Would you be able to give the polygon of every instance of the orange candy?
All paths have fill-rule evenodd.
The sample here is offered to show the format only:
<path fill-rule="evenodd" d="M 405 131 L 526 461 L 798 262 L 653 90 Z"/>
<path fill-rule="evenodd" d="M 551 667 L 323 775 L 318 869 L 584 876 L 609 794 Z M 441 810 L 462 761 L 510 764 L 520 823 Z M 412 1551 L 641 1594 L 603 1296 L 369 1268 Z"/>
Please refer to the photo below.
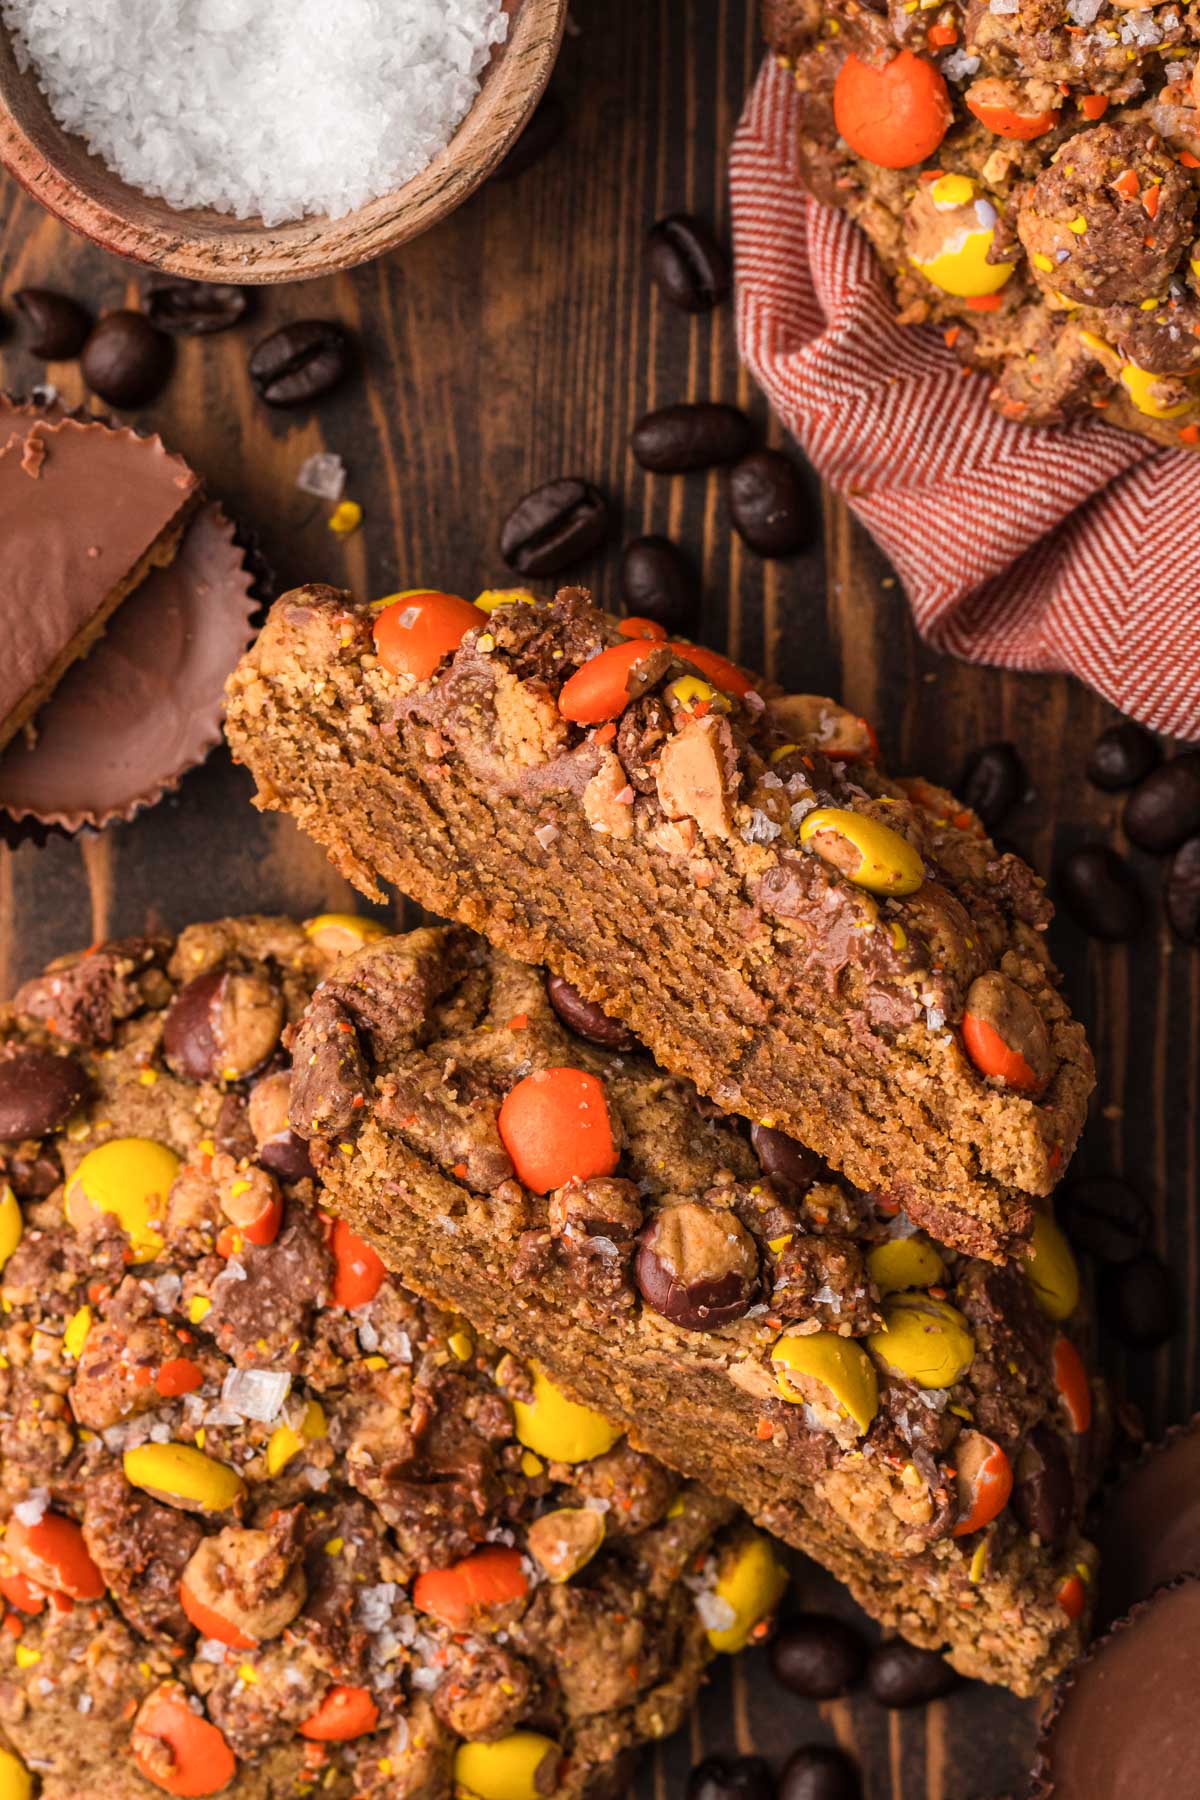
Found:
<path fill-rule="evenodd" d="M 498 1118 L 499 1133 L 520 1180 L 535 1193 L 545 1194 L 573 1179 L 612 1175 L 619 1159 L 603 1085 L 595 1076 L 572 1068 L 559 1067 L 535 1073 L 518 1082 L 503 1101 Z"/>
<path fill-rule="evenodd" d="M 528 1582 L 520 1553 L 514 1549 L 497 1547 L 482 1550 L 447 1568 L 426 1571 L 417 1578 L 412 1591 L 413 1606 L 455 1630 L 469 1629 L 476 1612 L 524 1598 L 528 1590 Z"/>
<path fill-rule="evenodd" d="M 635 666 L 652 653 L 657 644 L 638 637 L 631 642 L 607 648 L 580 667 L 565 683 L 559 695 L 559 712 L 568 721 L 582 725 L 600 724 L 620 716 L 629 701 L 629 679 Z"/>
<path fill-rule="evenodd" d="M 1078 1573 L 1073 1573 L 1061 1583 L 1056 1592 L 1056 1599 L 1059 1605 L 1071 1620 L 1078 1619 L 1083 1613 L 1086 1602 L 1086 1590 Z"/>
<path fill-rule="evenodd" d="M 653 641 L 664 641 L 667 635 L 664 627 L 653 620 L 638 616 L 629 616 L 619 620 L 618 629 L 622 636 L 633 639 L 641 639 Z"/>
<path fill-rule="evenodd" d="M 1037 1075 L 1019 1052 L 1009 1046 L 990 1023 L 968 1012 L 963 1018 L 962 1033 L 965 1046 L 973 1064 L 983 1075 L 999 1077 L 1009 1087 L 1022 1092 L 1033 1092 L 1040 1086 Z"/>
<path fill-rule="evenodd" d="M 1013 1473 L 1008 1457 L 1000 1446 L 980 1432 L 967 1430 L 959 1439 L 955 1456 L 961 1514 L 952 1531 L 953 1536 L 965 1536 L 985 1526 L 998 1516 L 1007 1504 L 1013 1487 Z"/>
<path fill-rule="evenodd" d="M 41 1612 L 45 1605 L 45 1596 L 24 1574 L 15 1571 L 0 1576 L 0 1594 L 11 1606 L 26 1614 L 35 1615 Z"/>
<path fill-rule="evenodd" d="M 432 676 L 444 658 L 455 651 L 466 633 L 486 621 L 479 609 L 461 597 L 430 590 L 406 595 L 383 610 L 376 619 L 373 629 L 375 647 L 382 665 L 390 674 L 406 674 L 423 681 Z"/>
<path fill-rule="evenodd" d="M 234 1649 L 245 1650 L 254 1648 L 254 1640 L 240 1631 L 214 1608 L 198 1599 L 184 1581 L 180 1584 L 179 1597 L 182 1608 L 188 1619 L 205 1638 L 213 1639 Z"/>
<path fill-rule="evenodd" d="M 1080 1436 L 1088 1430 L 1092 1415 L 1092 1397 L 1087 1373 L 1081 1358 L 1073 1343 L 1063 1335 L 1056 1340 L 1053 1354 L 1055 1385 L 1067 1412 L 1073 1431 Z"/>
<path fill-rule="evenodd" d="M 60 1514 L 47 1511 L 36 1524 L 28 1525 L 14 1517 L 8 1526 L 3 1541 L 5 1551 L 20 1572 L 41 1589 L 62 1591 L 74 1600 L 91 1601 L 100 1599 L 106 1591 L 104 1581 L 86 1546 L 81 1528 L 75 1521 Z"/>
<path fill-rule="evenodd" d="M 253 1219 L 242 1227 L 245 1238 L 253 1245 L 263 1247 L 273 1243 L 278 1234 L 283 1218 L 283 1199 L 277 1188 L 267 1203 Z"/>
<path fill-rule="evenodd" d="M 697 668 L 715 686 L 737 698 L 741 698 L 752 689 L 752 682 L 739 668 L 726 658 L 710 649 L 681 641 L 669 643 L 667 647 L 683 660 L 687 661 Z"/>
<path fill-rule="evenodd" d="M 155 1378 L 156 1390 L 165 1398 L 175 1398 L 195 1391 L 202 1385 L 203 1375 L 198 1366 L 186 1356 L 167 1360 L 159 1369 Z"/>
<path fill-rule="evenodd" d="M 1024 142 L 1033 140 L 1050 131 L 1058 124 L 1060 115 L 1056 109 L 1030 113 L 1020 113 L 1008 105 L 990 104 L 968 94 L 966 103 L 969 109 L 986 128 L 1005 139 Z"/>
<path fill-rule="evenodd" d="M 297 1728 L 301 1736 L 316 1742 L 340 1742 L 349 1740 L 373 1731 L 379 1721 L 379 1709 L 369 1690 L 361 1686 L 337 1685 L 328 1691 L 316 1712 Z"/>
<path fill-rule="evenodd" d="M 181 1688 L 165 1686 L 149 1697 L 139 1712 L 135 1726 L 135 1735 L 157 1740 L 169 1753 L 171 1767 L 167 1774 L 159 1771 L 157 1758 L 137 1748 L 133 1757 L 141 1774 L 160 1789 L 183 1800 L 196 1800 L 219 1793 L 235 1776 L 236 1761 L 219 1729 L 191 1709 Z"/>
<path fill-rule="evenodd" d="M 1089 94 L 1079 97 L 1078 104 L 1085 117 L 1092 121 L 1098 120 L 1107 110 L 1109 103 L 1109 96 L 1101 94 Z"/>
<path fill-rule="evenodd" d="M 946 83 L 935 64 L 905 49 L 883 67 L 872 66 L 850 53 L 839 72 L 834 89 L 834 114 L 838 131 L 855 153 L 878 165 L 894 169 L 907 168 L 925 160 L 938 148 L 951 122 L 952 110 Z"/>
<path fill-rule="evenodd" d="M 378 1292 L 386 1276 L 385 1265 L 372 1247 L 349 1227 L 344 1220 L 338 1219 L 334 1222 L 331 1238 L 331 1249 L 336 1263 L 333 1294 L 335 1304 L 352 1309 L 368 1304 Z"/>

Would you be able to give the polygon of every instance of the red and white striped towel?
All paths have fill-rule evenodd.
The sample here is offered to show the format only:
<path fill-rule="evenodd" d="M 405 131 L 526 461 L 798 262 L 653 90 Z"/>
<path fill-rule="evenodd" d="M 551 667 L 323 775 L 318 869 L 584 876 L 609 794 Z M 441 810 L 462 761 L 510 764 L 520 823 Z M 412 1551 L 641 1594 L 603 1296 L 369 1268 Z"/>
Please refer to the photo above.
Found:
<path fill-rule="evenodd" d="M 919 629 L 934 645 L 969 659 L 1027 670 L 1072 672 L 1132 716 L 1169 735 L 1200 738 L 1200 454 L 1168 450 L 1094 419 L 1051 430 L 1033 430 L 1002 419 L 987 406 L 988 378 L 964 373 L 937 331 L 898 326 L 886 278 L 866 239 L 847 218 L 807 197 L 799 177 L 796 96 L 790 76 L 769 58 L 752 90 L 732 146 L 731 177 L 739 343 L 743 358 L 820 473 L 842 494 L 888 555 L 905 585 Z"/>

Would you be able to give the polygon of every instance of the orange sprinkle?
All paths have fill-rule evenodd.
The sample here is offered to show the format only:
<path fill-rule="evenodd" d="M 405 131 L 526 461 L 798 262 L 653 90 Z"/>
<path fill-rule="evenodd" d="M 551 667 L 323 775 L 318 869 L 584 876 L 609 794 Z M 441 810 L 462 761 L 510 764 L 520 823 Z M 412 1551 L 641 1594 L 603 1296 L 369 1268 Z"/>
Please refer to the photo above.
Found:
<path fill-rule="evenodd" d="M 24 1622 L 16 1612 L 8 1612 L 3 1621 L 3 1628 L 11 1637 L 20 1639 L 25 1629 Z"/>
<path fill-rule="evenodd" d="M 999 291 L 993 294 L 972 296 L 966 299 L 966 305 L 972 310 L 979 312 L 988 312 L 997 310 L 1002 305 L 1002 296 Z"/>
<path fill-rule="evenodd" d="M 508 1022 L 508 1028 L 515 1031 L 527 1029 L 529 1025 L 529 1018 L 527 1013 L 522 1012 L 513 1016 Z"/>
<path fill-rule="evenodd" d="M 616 725 L 609 721 L 593 733 L 593 741 L 602 745 L 606 745 L 615 739 L 617 731 Z"/>
<path fill-rule="evenodd" d="M 1140 190 L 1139 178 L 1133 169 L 1125 169 L 1111 184 L 1116 191 L 1123 197 L 1129 199 L 1135 198 Z"/>
<path fill-rule="evenodd" d="M 773 1435 L 773 1426 L 770 1420 L 764 1417 L 757 1420 L 756 1435 L 760 1441 L 768 1441 Z"/>
<path fill-rule="evenodd" d="M 1190 445 L 1194 445 L 1200 441 L 1200 427 L 1195 422 L 1178 429 L 1178 436 L 1181 442 Z"/>
<path fill-rule="evenodd" d="M 943 333 L 944 341 L 948 347 L 953 347 L 958 340 L 961 334 L 961 327 L 957 324 L 946 328 Z"/>
<path fill-rule="evenodd" d="M 1145 211 L 1149 217 L 1156 218 L 1158 213 L 1160 200 L 1160 184 L 1153 184 L 1144 195 L 1142 203 Z"/>
<path fill-rule="evenodd" d="M 452 1166 L 452 1172 L 457 1178 L 461 1180 L 466 1178 L 468 1174 L 468 1168 L 466 1164 L 460 1162 Z"/>
<path fill-rule="evenodd" d="M 957 29 L 952 23 L 940 23 L 929 29 L 927 37 L 930 48 L 947 47 L 956 43 L 958 35 Z"/>
<path fill-rule="evenodd" d="M 1081 110 L 1086 118 L 1093 121 L 1099 119 L 1107 109 L 1109 104 L 1109 99 L 1107 95 L 1097 94 L 1089 94 L 1080 97 L 1078 102 Z"/>

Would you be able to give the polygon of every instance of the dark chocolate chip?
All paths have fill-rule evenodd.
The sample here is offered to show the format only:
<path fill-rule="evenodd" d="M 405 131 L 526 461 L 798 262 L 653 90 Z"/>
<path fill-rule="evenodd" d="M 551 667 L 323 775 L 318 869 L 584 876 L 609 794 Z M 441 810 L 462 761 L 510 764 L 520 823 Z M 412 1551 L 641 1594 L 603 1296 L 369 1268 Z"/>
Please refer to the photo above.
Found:
<path fill-rule="evenodd" d="M 552 575 L 591 554 L 602 545 L 610 530 L 610 510 L 604 496 L 593 484 L 581 478 L 567 477 L 549 481 L 523 497 L 502 524 L 499 549 L 506 562 L 522 575 L 536 577 Z"/>
<path fill-rule="evenodd" d="M 775 1800 L 775 1787 L 767 1764 L 762 1758 L 754 1756 L 730 1756 L 717 1754 L 706 1758 L 690 1772 L 686 1789 L 686 1800 Z"/>
<path fill-rule="evenodd" d="M 1179 846 L 1171 860 L 1164 884 L 1164 901 L 1166 914 L 1173 931 L 1187 945 L 1200 947 L 1200 835 L 1189 839 Z"/>
<path fill-rule="evenodd" d="M 873 1650 L 868 1661 L 867 1684 L 872 1697 L 882 1705 L 896 1710 L 925 1705 L 953 1690 L 960 1679 L 943 1657 L 934 1651 L 923 1649 L 898 1638 L 881 1643 Z"/>
<path fill-rule="evenodd" d="M 49 289 L 28 288 L 12 295 L 12 302 L 25 324 L 29 348 L 35 355 L 48 361 L 71 360 L 79 355 L 92 327 L 92 319 L 86 310 L 71 297 Z"/>
<path fill-rule="evenodd" d="M 623 550 L 621 570 L 622 593 L 630 614 L 653 620 L 669 632 L 678 632 L 686 626 L 694 614 L 698 590 L 698 580 L 689 559 L 679 547 L 663 536 L 649 535 L 631 541 Z"/>
<path fill-rule="evenodd" d="M 865 1672 L 868 1652 L 865 1641 L 853 1627 L 835 1616 L 817 1613 L 805 1613 L 789 1619 L 779 1630 L 770 1647 L 770 1660 L 774 1677 L 793 1693 L 814 1700 L 829 1700 L 843 1695 L 860 1682 Z"/>
<path fill-rule="evenodd" d="M 561 1022 L 575 1034 L 601 1047 L 624 1051 L 633 1048 L 636 1042 L 632 1034 L 620 1021 L 610 1018 L 596 1003 L 586 1000 L 573 985 L 560 976 L 549 974 L 546 984 L 548 997 Z"/>
<path fill-rule="evenodd" d="M 1165 1343 L 1174 1330 L 1176 1321 L 1176 1300 L 1170 1271 L 1156 1253 L 1145 1251 L 1131 1261 L 1104 1269 L 1099 1286 L 1099 1303 L 1102 1322 L 1123 1344 L 1136 1349 L 1153 1349 Z"/>
<path fill-rule="evenodd" d="M 688 313 L 697 314 L 711 310 L 728 296 L 731 286 L 729 258 L 707 225 L 689 214 L 673 214 L 653 224 L 647 236 L 647 260 L 652 279 L 667 300 Z"/>
<path fill-rule="evenodd" d="M 763 1173 L 768 1179 L 781 1183 L 791 1189 L 805 1191 L 825 1172 L 825 1165 L 821 1158 L 799 1142 L 774 1128 L 756 1122 L 751 1127 L 751 1141 Z"/>
<path fill-rule="evenodd" d="M 1145 904 L 1139 884 L 1128 864 L 1107 845 L 1091 844 L 1082 846 L 1065 857 L 1058 870 L 1058 889 L 1067 910 L 1090 935 L 1108 942 L 1125 942 L 1136 936 L 1142 928 L 1145 917 Z"/>
<path fill-rule="evenodd" d="M 157 328 L 172 335 L 185 336 L 211 335 L 231 328 L 244 318 L 250 306 L 251 290 L 230 284 L 198 282 L 154 275 L 144 287 L 144 303 L 147 315 Z"/>
<path fill-rule="evenodd" d="M 142 313 L 120 309 L 103 317 L 93 328 L 84 345 L 80 359 L 81 374 L 89 389 L 109 404 L 122 410 L 147 404 L 162 388 L 172 368 L 173 350 L 170 339 L 154 327 Z"/>
<path fill-rule="evenodd" d="M 709 1330 L 745 1316 L 758 1292 L 758 1253 L 753 1239 L 732 1211 L 685 1200 L 657 1212 L 640 1236 L 635 1266 L 635 1281 L 646 1304 L 672 1323 L 688 1330 Z"/>
<path fill-rule="evenodd" d="M 289 407 L 308 404 L 331 392 L 347 375 L 351 360 L 351 344 L 347 332 L 336 322 L 321 320 L 300 320 L 281 327 L 260 342 L 252 352 L 249 363 L 250 379 L 262 399 L 272 406 Z"/>
<path fill-rule="evenodd" d="M 789 457 L 779 451 L 764 448 L 742 458 L 729 472 L 729 503 L 733 525 L 748 546 L 764 558 L 786 557 L 802 550 L 813 540 L 817 519 L 798 468 Z"/>
<path fill-rule="evenodd" d="M 17 1048 L 0 1060 L 0 1140 L 14 1141 L 41 1137 L 63 1126 L 81 1100 L 86 1086 L 84 1073 L 73 1057 L 35 1046 Z"/>
<path fill-rule="evenodd" d="M 1058 1433 L 1044 1423 L 1033 1429 L 1017 1457 L 1011 1501 L 1014 1514 L 1025 1531 L 1037 1535 L 1051 1550 L 1059 1547 L 1065 1540 L 1075 1512 L 1075 1490 L 1069 1455 Z"/>
<path fill-rule="evenodd" d="M 785 1764 L 780 1781 L 778 1800 L 861 1800 L 862 1788 L 857 1766 L 845 1752 L 835 1746 L 814 1745 L 803 1747 L 794 1753 Z"/>
<path fill-rule="evenodd" d="M 566 107 L 556 93 L 548 92 L 539 103 L 524 130 L 489 178 L 494 182 L 505 182 L 519 177 L 543 158 L 555 145 L 564 133 L 567 122 Z"/>
<path fill-rule="evenodd" d="M 1161 761 L 1161 750 L 1155 736 L 1134 721 L 1124 721 L 1105 730 L 1095 741 L 1086 766 L 1087 779 L 1095 786 L 1106 791 L 1114 791 L 1130 787 L 1143 779 Z"/>
<path fill-rule="evenodd" d="M 666 406 L 641 416 L 634 428 L 631 439 L 633 454 L 642 467 L 657 473 L 682 473 L 704 469 L 742 457 L 751 443 L 754 429 L 746 415 L 734 406 L 708 402 L 694 402 Z"/>
<path fill-rule="evenodd" d="M 1150 1214 L 1139 1194 L 1126 1182 L 1110 1175 L 1078 1179 L 1060 1190 L 1055 1203 L 1058 1220 L 1074 1244 L 1104 1264 L 1121 1264 L 1131 1261 L 1144 1246 L 1150 1230 Z"/>
<path fill-rule="evenodd" d="M 1163 853 L 1175 849 L 1188 838 L 1200 832 L 1200 752 L 1192 752 L 1174 758 L 1151 772 L 1135 787 L 1125 805 L 1123 823 L 1130 840 L 1141 848 L 1154 853 Z"/>
<path fill-rule="evenodd" d="M 1026 791 L 1027 779 L 1023 763 L 1014 745 L 1005 740 L 982 745 L 967 761 L 957 791 L 969 807 L 975 811 L 989 833 L 997 827 Z"/>

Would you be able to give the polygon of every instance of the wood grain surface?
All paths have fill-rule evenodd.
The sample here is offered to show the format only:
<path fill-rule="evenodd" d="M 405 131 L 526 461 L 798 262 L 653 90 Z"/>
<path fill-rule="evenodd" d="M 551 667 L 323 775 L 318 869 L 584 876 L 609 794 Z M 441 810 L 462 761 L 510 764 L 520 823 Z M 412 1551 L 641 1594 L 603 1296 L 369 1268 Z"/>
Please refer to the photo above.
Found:
<path fill-rule="evenodd" d="M 876 722 L 891 766 L 953 782 L 969 748 L 1001 736 L 1021 745 L 1030 791 L 1004 832 L 1044 872 L 1065 849 L 1090 838 L 1122 846 L 1116 803 L 1084 782 L 1086 748 L 1112 713 L 1077 683 L 976 669 L 933 655 L 914 637 L 903 595 L 880 556 L 840 503 L 825 495 L 823 537 L 808 556 L 764 565 L 730 533 L 720 479 L 647 477 L 628 454 L 629 427 L 646 407 L 694 396 L 745 404 L 772 442 L 780 439 L 736 358 L 731 309 L 694 321 L 665 307 L 644 276 L 642 234 L 656 216 L 687 207 L 726 227 L 725 152 L 761 48 L 746 0 L 577 0 L 553 86 L 569 106 L 568 134 L 548 159 L 513 183 L 485 188 L 447 223 L 384 262 L 318 285 L 269 291 L 246 327 L 221 337 L 182 343 L 173 382 L 145 419 L 197 465 L 236 515 L 256 530 L 282 584 L 325 579 L 375 595 L 427 583 L 468 593 L 509 580 L 495 549 L 500 519 L 519 494 L 552 475 L 581 473 L 599 482 L 620 507 L 622 535 L 665 531 L 693 554 L 703 595 L 695 635 L 804 690 L 837 692 Z M 1197 1106 L 1200 1083 L 1200 959 L 1171 943 L 1157 899 L 1159 867 L 1134 857 L 1152 903 L 1152 925 L 1130 950 L 1092 945 L 1065 919 L 1053 927 L 1053 946 L 1097 1047 L 1101 1081 L 1077 1170 L 1122 1172 L 1145 1191 L 1179 1287 L 1180 1325 L 1165 1351 L 1135 1355 L 1103 1342 L 1103 1361 L 1155 1431 L 1197 1405 Z M 179 794 L 125 828 L 0 854 L 0 988 L 6 989 L 51 956 L 107 934 L 247 909 L 309 910 L 351 904 L 351 893 L 287 822 L 251 811 L 248 780 L 220 754 L 185 780 Z M 861 1757 L 867 1800 L 987 1800 L 1024 1793 L 1035 1709 L 975 1686 L 915 1715 L 886 1714 L 861 1696 L 819 1708 L 783 1693 L 759 1653 L 717 1673 L 690 1729 L 648 1761 L 637 1794 L 678 1800 L 691 1759 L 708 1749 L 760 1749 L 777 1764 L 799 1743 L 837 1738 Z M 288 318 L 327 315 L 353 326 L 362 344 L 361 373 L 312 414 L 271 414 L 255 400 L 246 372 L 247 351 L 263 331 Z M 136 273 L 84 246 L 12 188 L 3 191 L 0 261 L 4 292 L 26 284 L 58 285 L 103 308 L 136 294 Z M 329 534 L 326 507 L 294 489 L 300 462 L 320 447 L 343 455 L 365 526 L 345 543 Z M 617 537 L 610 549 L 574 573 L 617 600 Z M 853 1610 L 817 1570 L 798 1573 L 797 1600 Z M 11 345 L 0 347 L 0 379 L 18 389 L 45 374 Z M 55 368 L 50 376 L 76 399 L 75 371 Z"/>

